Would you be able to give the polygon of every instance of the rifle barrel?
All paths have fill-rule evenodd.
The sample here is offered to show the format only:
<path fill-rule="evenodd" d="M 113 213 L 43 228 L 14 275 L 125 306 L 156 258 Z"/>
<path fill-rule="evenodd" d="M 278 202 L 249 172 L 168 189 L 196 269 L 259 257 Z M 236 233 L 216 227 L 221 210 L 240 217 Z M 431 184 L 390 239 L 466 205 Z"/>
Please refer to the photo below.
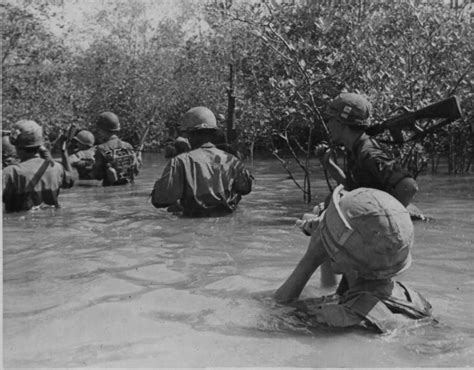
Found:
<path fill-rule="evenodd" d="M 415 111 L 410 111 L 405 109 L 405 113 L 399 114 L 386 120 L 382 123 L 378 125 L 372 126 L 366 129 L 366 133 L 370 135 L 377 135 L 388 129 L 397 142 L 403 142 L 402 129 L 415 131 L 415 124 L 417 120 L 424 119 L 445 119 L 444 124 L 449 123 L 457 119 L 462 118 L 462 113 L 457 96 L 451 96 L 451 97 L 424 107 Z M 437 127 L 441 127 L 441 125 L 436 125 Z"/>

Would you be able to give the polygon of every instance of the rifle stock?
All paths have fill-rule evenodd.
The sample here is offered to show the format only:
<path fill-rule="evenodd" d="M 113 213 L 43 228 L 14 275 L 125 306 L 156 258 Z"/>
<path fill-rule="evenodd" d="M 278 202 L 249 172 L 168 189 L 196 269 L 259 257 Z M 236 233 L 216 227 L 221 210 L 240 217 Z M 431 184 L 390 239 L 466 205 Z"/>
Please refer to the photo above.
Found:
<path fill-rule="evenodd" d="M 432 104 L 415 111 L 411 111 L 404 107 L 400 108 L 403 112 L 395 116 L 388 119 L 381 124 L 370 127 L 365 132 L 370 135 L 376 135 L 388 130 L 393 139 L 393 143 L 402 143 L 405 141 L 403 135 L 403 130 L 406 130 L 415 132 L 415 137 L 418 138 L 424 134 L 432 131 L 433 130 L 423 128 L 417 125 L 415 121 L 422 119 L 444 119 L 441 124 L 436 125 L 437 129 L 456 120 L 463 117 L 458 98 L 455 96 L 454 96 Z"/>

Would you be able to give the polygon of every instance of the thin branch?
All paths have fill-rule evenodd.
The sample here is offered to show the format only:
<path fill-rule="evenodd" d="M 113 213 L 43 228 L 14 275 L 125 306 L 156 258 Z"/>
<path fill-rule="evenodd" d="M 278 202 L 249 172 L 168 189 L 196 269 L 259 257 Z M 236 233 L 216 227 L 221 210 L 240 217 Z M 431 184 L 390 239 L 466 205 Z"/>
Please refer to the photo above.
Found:
<path fill-rule="evenodd" d="M 281 163 L 283 167 L 287 172 L 290 178 L 295 184 L 305 195 L 308 193 L 298 182 L 293 175 L 291 171 L 288 167 L 288 164 L 284 159 L 279 156 L 276 150 L 273 150 L 272 153 Z"/>

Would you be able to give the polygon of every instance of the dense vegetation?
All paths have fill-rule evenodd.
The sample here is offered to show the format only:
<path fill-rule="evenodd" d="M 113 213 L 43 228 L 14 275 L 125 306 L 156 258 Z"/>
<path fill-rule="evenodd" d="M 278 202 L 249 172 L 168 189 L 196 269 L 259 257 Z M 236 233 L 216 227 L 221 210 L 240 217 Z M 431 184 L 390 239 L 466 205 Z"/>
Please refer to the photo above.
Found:
<path fill-rule="evenodd" d="M 324 112 L 327 101 L 343 90 L 365 93 L 374 105 L 374 122 L 381 122 L 399 107 L 418 108 L 452 95 L 460 96 L 465 119 L 413 144 L 391 148 L 400 155 L 405 165 L 417 173 L 428 165 L 436 172 L 440 157 L 448 158 L 449 173 L 470 172 L 474 151 L 470 126 L 474 116 L 472 24 L 464 8 L 452 8 L 433 1 L 428 5 L 414 5 L 408 1 L 330 1 L 254 2 L 210 1 L 194 7 L 189 6 L 179 17 L 154 23 L 145 17 L 147 9 L 141 1 L 120 2 L 98 13 L 91 20 L 102 32 L 88 35 L 94 40 L 84 48 L 72 48 L 65 37 L 57 38 L 46 28 L 44 20 L 53 17 L 46 5 L 33 12 L 8 4 L 2 4 L 2 90 L 3 108 L 2 128 L 6 129 L 19 118 L 31 118 L 42 124 L 51 140 L 72 121 L 83 127 L 90 127 L 99 111 L 111 110 L 119 116 L 124 127 L 122 136 L 136 145 L 148 122 L 155 122 L 144 148 L 156 151 L 175 129 L 183 112 L 194 105 L 206 105 L 216 113 L 223 128 L 226 124 L 228 93 L 235 93 L 235 144 L 252 156 L 254 151 L 271 152 L 286 165 L 289 153 L 308 175 L 313 146 L 326 138 Z M 229 91 L 229 64 L 234 68 L 233 91 Z M 301 186 L 310 198 L 309 177 Z"/>

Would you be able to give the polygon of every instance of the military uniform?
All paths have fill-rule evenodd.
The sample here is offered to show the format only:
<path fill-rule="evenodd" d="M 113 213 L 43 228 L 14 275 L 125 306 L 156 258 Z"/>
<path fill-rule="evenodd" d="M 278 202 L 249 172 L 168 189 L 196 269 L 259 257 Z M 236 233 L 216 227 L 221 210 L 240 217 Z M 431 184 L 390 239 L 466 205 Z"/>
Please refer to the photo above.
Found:
<path fill-rule="evenodd" d="M 158 208 L 170 206 L 179 201 L 185 215 L 190 216 L 210 216 L 229 213 L 235 210 L 242 196 L 247 194 L 251 191 L 252 179 L 242 162 L 232 155 L 216 148 L 212 143 L 206 143 L 199 148 L 172 158 L 164 170 L 160 179 L 156 181 L 152 194 L 152 204 Z"/>
<path fill-rule="evenodd" d="M 380 146 L 376 141 L 365 134 L 362 134 L 359 140 L 355 142 L 353 148 L 347 152 L 347 159 L 345 171 L 346 177 L 346 181 L 345 186 L 347 190 L 352 190 L 361 187 L 368 187 L 377 189 L 391 193 L 400 180 L 411 175 L 403 170 L 398 162 L 389 156 Z"/>
<path fill-rule="evenodd" d="M 411 255 L 414 239 L 414 228 L 408 211 L 398 200 L 386 192 L 371 188 L 359 188 L 348 192 L 340 184 L 332 193 L 330 203 L 317 219 L 312 220 L 311 242 L 305 255 L 286 282 L 276 291 L 276 299 L 282 302 L 288 302 L 297 297 L 316 269 L 329 261 L 333 270 L 351 277 L 348 286 L 342 293 L 337 291 L 336 295 L 292 303 L 293 307 L 302 308 L 309 321 L 336 327 L 361 326 L 381 332 L 386 332 L 410 321 L 431 317 L 431 305 L 421 294 L 392 278 L 409 268 L 412 259 Z"/>
<path fill-rule="evenodd" d="M 385 333 L 398 327 L 408 321 L 425 319 L 431 316 L 431 305 L 420 293 L 400 282 L 387 279 L 380 280 L 361 280 L 340 297 L 329 297 L 321 299 L 304 301 L 294 305 L 310 315 L 310 321 L 333 327 L 354 327 L 358 326 L 375 330 L 381 333 Z"/>
<path fill-rule="evenodd" d="M 69 156 L 69 160 L 72 167 L 76 169 L 81 180 L 86 180 L 95 179 L 92 175 L 92 170 L 95 159 L 96 147 L 92 147 L 85 150 L 81 150 L 76 152 Z"/>
<path fill-rule="evenodd" d="M 110 139 L 106 142 L 97 146 L 94 160 L 95 162 L 92 171 L 92 177 L 98 180 L 102 180 L 102 186 L 121 185 L 126 184 L 133 181 L 134 176 L 138 175 L 138 161 L 134 152 L 132 145 L 119 139 L 116 135 L 112 135 Z M 107 168 L 113 161 L 114 154 L 120 151 L 123 151 L 128 158 L 124 168 L 118 169 L 114 169 L 118 172 L 118 180 L 114 182 L 107 175 Z"/>
<path fill-rule="evenodd" d="M 61 164 L 43 159 L 38 155 L 19 163 L 6 167 L 3 171 L 3 201 L 5 205 L 5 211 L 10 212 L 25 211 L 42 204 L 45 204 L 58 207 L 58 197 L 60 188 L 69 188 L 73 186 L 73 180 L 71 174 L 65 170 Z M 31 190 L 28 185 L 31 184 L 35 175 L 43 165 L 47 167 L 44 173 Z"/>

